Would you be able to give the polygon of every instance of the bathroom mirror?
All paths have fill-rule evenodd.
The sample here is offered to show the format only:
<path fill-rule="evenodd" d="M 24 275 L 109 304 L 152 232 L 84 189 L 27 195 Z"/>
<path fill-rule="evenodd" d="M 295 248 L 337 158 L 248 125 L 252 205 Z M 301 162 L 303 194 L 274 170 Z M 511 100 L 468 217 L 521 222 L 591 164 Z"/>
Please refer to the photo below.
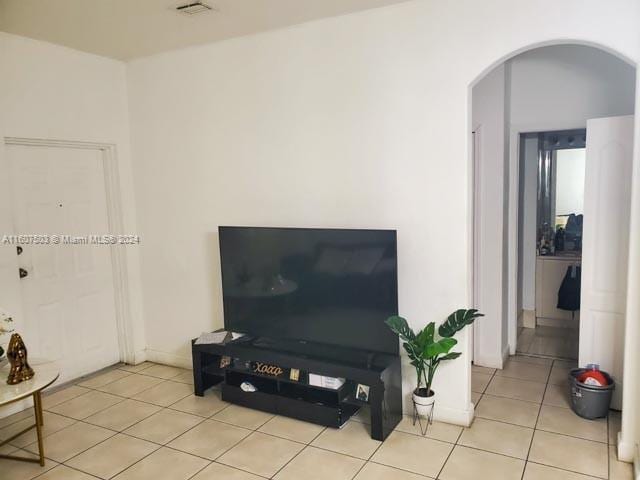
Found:
<path fill-rule="evenodd" d="M 561 226 L 565 226 L 567 217 L 571 214 L 579 215 L 583 214 L 584 190 L 585 162 L 585 148 L 559 150 L 555 152 L 555 227 Z"/>
<path fill-rule="evenodd" d="M 538 138 L 539 153 L 538 158 L 538 247 L 541 254 L 548 254 L 557 251 L 580 253 L 582 244 L 582 223 L 583 215 L 586 129 L 568 131 L 539 133 Z"/>

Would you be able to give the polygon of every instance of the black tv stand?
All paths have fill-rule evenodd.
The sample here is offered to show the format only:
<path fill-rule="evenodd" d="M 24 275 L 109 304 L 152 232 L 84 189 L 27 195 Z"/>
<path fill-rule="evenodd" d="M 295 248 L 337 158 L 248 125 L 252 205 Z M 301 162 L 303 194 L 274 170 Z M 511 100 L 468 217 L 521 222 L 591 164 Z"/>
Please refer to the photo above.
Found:
<path fill-rule="evenodd" d="M 400 356 L 376 353 L 312 343 L 286 342 L 262 338 L 244 337 L 222 344 L 207 344 L 197 345 L 192 341 L 194 384 L 195 395 L 202 396 L 205 390 L 214 385 L 221 384 L 223 400 L 248 407 L 333 427 L 340 427 L 362 407 L 369 406 L 371 411 L 371 437 L 378 440 L 384 440 L 402 418 L 402 401 Z M 325 388 L 309 384 L 309 373 L 333 377 L 345 378 L 346 382 L 338 389 Z M 285 373 L 277 376 L 254 371 L 255 362 L 280 366 Z M 369 386 L 369 395 L 366 401 L 356 398 L 356 391 L 358 384 Z M 258 389 L 254 392 L 246 392 L 239 386 L 247 381 Z M 231 364 L 221 367 L 220 359 L 225 356 L 231 358 Z M 298 369 L 300 374 L 297 380 L 291 378 L 289 369 Z"/>
<path fill-rule="evenodd" d="M 247 338 L 244 342 L 248 342 L 255 348 L 275 351 L 295 355 L 304 358 L 314 358 L 320 360 L 327 360 L 329 359 L 335 363 L 348 364 L 358 366 L 367 365 L 367 368 L 372 368 L 374 359 L 376 354 L 370 351 L 304 341 L 280 340 L 273 339 L 266 337 Z"/>

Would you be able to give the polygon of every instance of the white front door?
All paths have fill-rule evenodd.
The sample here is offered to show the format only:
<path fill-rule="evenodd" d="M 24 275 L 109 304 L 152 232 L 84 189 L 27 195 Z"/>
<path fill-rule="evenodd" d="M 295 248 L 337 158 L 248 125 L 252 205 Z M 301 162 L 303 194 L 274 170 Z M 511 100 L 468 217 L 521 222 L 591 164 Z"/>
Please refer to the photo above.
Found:
<path fill-rule="evenodd" d="M 110 246 L 104 245 L 64 244 L 63 238 L 56 246 L 54 235 L 103 235 L 109 233 L 102 154 L 100 150 L 36 146 L 6 145 L 6 154 L 11 175 L 14 225 L 16 235 L 44 235 L 26 241 L 49 241 L 49 245 L 21 244 L 22 253 L 18 255 L 18 265 L 27 275 L 20 279 L 25 318 L 20 330 L 31 356 L 55 360 L 59 362 L 63 379 L 68 380 L 118 362 L 120 357 L 116 322 Z"/>
<path fill-rule="evenodd" d="M 610 373 L 617 383 L 612 404 L 612 408 L 621 409 L 622 399 L 623 360 L 629 230 L 634 116 L 624 116 L 595 119 L 587 121 L 587 134 L 585 176 L 580 328 L 579 362 L 581 366 L 591 363 L 599 364 L 602 369 Z"/>

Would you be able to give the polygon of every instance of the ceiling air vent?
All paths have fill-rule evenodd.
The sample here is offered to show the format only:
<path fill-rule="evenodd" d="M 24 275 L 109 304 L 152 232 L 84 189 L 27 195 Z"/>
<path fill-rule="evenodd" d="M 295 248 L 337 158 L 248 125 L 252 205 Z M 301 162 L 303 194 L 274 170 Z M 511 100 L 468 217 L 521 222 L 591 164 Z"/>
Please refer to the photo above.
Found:
<path fill-rule="evenodd" d="M 202 13 L 212 10 L 212 7 L 201 1 L 194 2 L 190 2 L 176 7 L 176 10 L 180 13 L 191 15 Z"/>

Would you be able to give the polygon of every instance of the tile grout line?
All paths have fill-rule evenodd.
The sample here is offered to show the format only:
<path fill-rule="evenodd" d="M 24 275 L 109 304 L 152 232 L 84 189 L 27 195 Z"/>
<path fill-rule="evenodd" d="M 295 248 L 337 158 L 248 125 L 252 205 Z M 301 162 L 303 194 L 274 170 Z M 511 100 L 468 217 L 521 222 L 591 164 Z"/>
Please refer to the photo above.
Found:
<path fill-rule="evenodd" d="M 128 434 L 123 431 L 115 431 L 116 433 L 108 438 L 77 454 L 61 463 L 67 466 L 65 462 L 66 462 L 99 445 L 119 434 L 123 435 L 152 444 L 158 447 L 146 455 L 145 455 L 136 461 L 114 475 L 111 477 L 113 478 L 122 473 L 153 454 L 154 453 L 163 448 L 167 448 L 181 453 L 191 455 L 195 457 L 200 458 L 209 462 L 204 468 L 206 468 L 212 461 L 210 459 L 182 451 L 168 446 L 172 441 L 183 435 L 192 429 L 203 423 L 208 419 L 206 418 L 198 417 L 202 420 L 186 431 L 169 440 L 167 443 L 162 444 Z M 161 410 L 144 418 L 127 427 L 125 430 L 130 428 L 152 416 L 163 411 Z M 82 420 L 77 421 L 90 425 L 93 425 Z M 194 474 L 194 475 L 200 472 L 199 471 Z M 166 410 L 166 407 L 162 408 Z M 109 429 L 107 430 L 114 431 Z"/>
<path fill-rule="evenodd" d="M 349 480 L 354 480 L 360 473 L 370 461 L 371 460 L 366 460 L 355 473 Z M 376 450 L 377 452 L 377 449 Z"/>
<path fill-rule="evenodd" d="M 78 423 L 82 423 L 87 425 L 94 426 L 107 430 L 114 433 L 114 434 L 103 440 L 80 452 L 67 459 L 62 462 L 56 462 L 71 468 L 75 468 L 65 464 L 74 458 L 103 443 L 119 434 L 127 436 L 135 439 L 144 441 L 152 444 L 158 447 L 148 454 L 141 458 L 137 461 L 127 467 L 123 470 L 119 472 L 114 476 L 118 475 L 124 471 L 155 452 L 161 448 L 164 447 L 177 451 L 198 457 L 211 462 L 211 460 L 203 457 L 201 457 L 169 447 L 168 444 L 180 436 L 184 435 L 188 431 L 203 423 L 205 421 L 209 418 L 204 418 L 197 416 L 202 419 L 202 420 L 188 430 L 173 438 L 164 444 L 162 444 L 128 434 L 123 431 L 120 431 L 111 429 L 97 425 L 95 425 L 85 421 L 86 419 L 111 407 L 122 403 L 127 400 L 132 398 L 126 398 L 121 402 L 119 402 L 111 406 L 97 412 L 84 419 L 78 420 L 71 417 L 62 416 L 70 419 L 75 420 L 75 423 L 57 431 L 56 433 L 66 429 Z M 139 423 L 156 414 L 161 412 L 163 409 L 167 409 L 167 407 L 161 407 L 161 410 L 143 418 L 134 423 L 126 428 L 125 430 L 130 428 Z M 183 399 L 181 399 L 173 403 L 175 404 Z M 221 411 L 228 407 L 228 404 L 226 408 L 225 406 Z M 35 442 L 28 445 L 27 446 L 33 445 Z M 50 458 L 50 460 L 55 461 L 55 460 Z M 212 415 L 218 414 L 217 412 Z M 54 411 L 49 413 L 55 413 Z M 180 413 L 186 413 L 185 411 Z M 76 397 L 75 398 L 82 396 L 82 395 Z M 74 469 L 78 470 L 77 468 Z"/>
<path fill-rule="evenodd" d="M 336 454 L 348 457 L 354 459 L 363 461 L 367 462 L 368 461 L 372 461 L 370 456 L 369 459 L 365 459 L 361 457 L 354 456 L 354 455 L 336 451 L 337 450 L 332 450 L 328 448 L 310 444 L 307 445 L 307 446 L 320 450 L 327 452 Z M 374 463 L 381 463 L 379 462 L 375 462 L 374 460 Z"/>
<path fill-rule="evenodd" d="M 45 471 L 37 474 L 34 478 L 32 476 L 30 480 L 35 480 L 42 477 L 43 476 L 53 470 L 61 466 L 89 476 L 95 478 L 99 480 L 104 480 L 102 478 L 84 471 L 78 469 L 73 467 L 71 467 L 63 463 L 58 463 L 57 465 L 52 468 Z"/>
<path fill-rule="evenodd" d="M 459 434 L 456 440 L 451 449 L 448 453 L 446 458 L 439 470 L 435 478 L 438 479 L 441 475 L 450 459 L 454 451 L 458 445 L 458 442 L 462 435 L 464 431 L 464 427 L 463 429 Z"/>
<path fill-rule="evenodd" d="M 503 420 L 499 420 L 492 418 L 484 417 L 476 415 L 478 419 L 479 418 L 489 421 L 524 428 L 531 430 L 544 432 L 549 433 L 556 435 L 590 442 L 602 444 L 609 445 L 608 441 L 604 442 L 604 441 L 595 440 L 590 438 L 580 437 L 575 435 L 571 435 L 555 431 L 542 429 L 543 428 L 532 427 L 525 425 L 508 422 Z M 540 408 L 544 407 L 563 408 L 565 407 L 558 407 L 551 405 L 539 404 L 535 404 L 540 406 Z M 499 397 L 502 398 L 509 398 L 507 397 Z M 567 407 L 566 410 L 570 410 Z M 403 433 L 409 433 L 408 431 Z"/>
<path fill-rule="evenodd" d="M 140 400 L 137 400 L 130 397 L 124 397 L 99 390 L 97 388 L 85 387 L 81 387 L 77 384 L 72 384 L 67 387 L 76 386 L 90 390 L 82 394 L 59 403 L 53 406 L 58 406 L 90 393 L 92 391 L 114 395 L 121 398 L 123 400 L 95 412 L 83 419 L 77 419 L 46 410 L 49 413 L 55 414 L 75 421 L 74 423 L 51 434 L 57 433 L 79 423 L 84 423 L 82 424 L 93 426 L 107 430 L 113 434 L 101 441 L 87 448 L 60 463 L 48 457 L 50 461 L 52 461 L 60 465 L 94 476 L 94 475 L 70 466 L 66 464 L 66 463 L 93 448 L 120 434 L 136 439 L 144 441 L 157 446 L 153 451 L 138 460 L 117 473 L 113 477 L 119 475 L 136 464 L 148 457 L 162 448 L 167 448 L 178 452 L 196 457 L 208 462 L 210 462 L 189 478 L 191 478 L 199 473 L 203 469 L 208 467 L 213 462 L 211 459 L 180 450 L 167 445 L 171 442 L 195 428 L 232 405 L 230 403 L 218 411 L 205 418 L 200 416 L 191 414 L 193 416 L 202 419 L 198 423 L 170 440 L 164 444 L 161 444 L 131 435 L 124 432 L 92 424 L 84 420 L 90 417 L 122 403 L 127 400 L 134 400 L 160 407 L 161 410 L 139 420 L 126 428 L 126 430 L 154 415 L 164 410 L 168 409 L 182 413 L 188 413 L 168 408 L 193 394 L 188 395 L 177 400 L 170 405 L 166 407 L 161 406 Z M 261 424 L 255 429 L 248 429 L 243 427 L 239 427 L 254 433 L 260 428 L 273 419 L 275 415 L 270 418 Z M 225 453 L 239 444 L 244 439 L 251 435 L 251 432 L 248 435 L 239 441 L 215 459 L 219 458 Z M 169 380 L 170 379 L 164 379 L 164 381 L 150 387 L 148 388 L 153 388 Z M 103 387 L 122 379 L 118 379 L 100 386 Z M 33 453 L 28 450 L 19 447 L 15 447 L 28 453 Z M 258 432 L 276 438 L 281 438 L 262 432 Z M 25 446 L 25 448 L 34 444 L 36 442 L 33 442 Z M 149 389 L 146 389 L 136 393 L 136 395 L 145 391 Z M 137 373 L 132 373 L 125 378 L 126 378 Z M 38 476 L 42 475 L 47 472 L 42 472 L 42 474 L 38 474 Z M 318 433 L 319 436 L 325 429 Z M 238 427 L 237 425 L 233 425 L 231 426 Z M 181 382 L 173 382 L 177 384 Z M 305 446 L 301 451 L 304 450 Z"/>
<path fill-rule="evenodd" d="M 314 437 L 309 443 L 304 444 L 304 447 L 299 450 L 295 455 L 273 474 L 270 478 L 274 477 L 292 461 L 305 450 L 310 446 L 312 442 L 316 440 L 326 429 L 326 426 L 317 434 Z M 251 435 L 250 433 L 248 436 L 243 438 L 216 458 L 215 463 L 222 463 L 216 461 L 228 452 Z M 276 417 L 278 416 L 274 414 L 274 416 L 255 429 L 253 432 L 256 433 L 260 433 L 271 436 L 270 434 L 264 432 L 260 432 L 257 430 L 261 428 Z M 274 436 L 276 438 L 282 438 L 280 437 Z M 302 442 L 296 442 L 302 444 Z"/>
<path fill-rule="evenodd" d="M 87 422 L 86 419 L 78 420 L 71 417 L 64 417 L 75 421 L 74 425 L 77 423 L 82 423 L 91 426 L 96 426 L 110 431 L 115 434 L 89 448 L 92 448 L 100 444 L 118 434 L 120 434 L 135 439 L 144 441 L 150 443 L 159 447 L 163 447 L 210 461 L 215 461 L 226 452 L 236 446 L 252 433 L 259 433 L 274 438 L 281 439 L 304 445 L 311 445 L 299 441 L 285 438 L 269 433 L 257 430 L 277 416 L 273 416 L 255 429 L 226 422 L 213 418 L 213 417 L 232 405 L 227 405 L 220 410 L 214 413 L 209 417 L 203 417 L 172 409 L 168 407 L 161 407 L 161 410 L 145 417 L 135 422 L 123 430 L 116 430 Z M 173 447 L 168 444 L 199 426 L 207 420 L 210 420 L 251 432 L 245 437 L 237 442 L 231 447 L 221 454 L 214 460 L 186 451 Z M 129 429 L 163 410 L 171 410 L 179 413 L 183 413 L 200 418 L 198 423 L 164 443 L 160 443 L 146 438 L 136 436 L 125 431 Z M 316 448 L 335 453 L 331 450 L 313 446 Z M 66 460 L 67 461 L 86 451 L 86 450 Z M 57 431 L 61 431 L 73 425 L 70 425 Z M 318 433 L 314 439 L 322 433 L 325 429 Z M 359 457 L 352 457 L 359 459 Z M 32 443 L 28 445 L 34 445 Z M 351 456 L 346 454 L 343 455 Z"/>
<path fill-rule="evenodd" d="M 87 391 L 66 400 L 64 400 L 48 407 L 44 406 L 45 400 L 47 396 L 43 396 L 43 411 L 51 411 L 50 408 L 54 408 L 67 402 L 86 395 L 94 391 L 94 390 L 83 387 L 79 387 Z M 72 384 L 67 387 L 64 388 L 66 389 L 72 387 L 77 387 L 77 385 L 73 384 Z M 31 406 L 24 410 L 27 410 L 33 408 L 33 406 Z"/>
<path fill-rule="evenodd" d="M 448 454 L 447 457 L 443 463 L 436 476 L 437 480 L 442 474 L 454 451 L 459 444 L 459 442 L 464 432 L 467 427 L 463 427 L 451 449 Z M 496 376 L 497 370 L 498 369 L 494 369 L 490 379 L 485 386 L 481 394 L 481 398 L 485 393 L 490 384 Z M 473 424 L 473 419 L 471 424 Z"/>
<path fill-rule="evenodd" d="M 536 465 L 539 465 L 549 467 L 553 469 L 559 470 L 563 472 L 567 472 L 572 473 L 576 475 L 587 477 L 588 479 L 601 480 L 607 480 L 600 477 L 599 477 L 568 469 L 560 467 L 539 462 L 531 461 L 527 461 L 527 465 L 529 463 Z"/>
<path fill-rule="evenodd" d="M 255 430 L 248 430 L 252 433 L 249 433 L 244 437 L 240 439 L 232 445 L 224 450 L 224 451 L 215 457 L 214 462 L 223 463 L 217 461 L 219 460 L 219 459 L 231 450 L 237 446 L 243 441 L 247 438 L 253 433 L 255 433 Z"/>
<path fill-rule="evenodd" d="M 214 464 L 229 468 L 233 470 L 234 470 L 262 478 L 266 480 L 270 480 L 270 477 L 267 477 L 263 475 L 254 473 L 236 466 L 233 466 L 216 461 L 213 461 L 212 464 Z"/>
<path fill-rule="evenodd" d="M 257 427 L 251 429 L 212 418 L 232 405 L 226 405 L 221 409 L 213 413 L 208 417 L 202 417 L 199 415 L 190 414 L 201 419 L 198 423 L 176 437 L 163 444 L 147 441 L 159 447 L 155 449 L 150 454 L 140 459 L 140 461 L 157 451 L 161 448 L 165 448 L 190 455 L 201 459 L 209 463 L 188 478 L 192 478 L 197 475 L 201 471 L 206 468 L 212 463 L 218 463 L 220 464 L 236 470 L 245 471 L 234 466 L 222 464 L 216 460 L 236 446 L 246 438 L 247 438 L 253 433 L 259 433 L 276 438 L 282 438 L 286 440 L 298 443 L 303 445 L 302 449 L 276 472 L 275 476 L 305 450 L 309 447 L 313 447 L 330 452 L 360 460 L 361 461 L 365 461 L 352 478 L 355 478 L 362 470 L 368 462 L 381 465 L 387 465 L 385 464 L 373 461 L 372 458 L 383 444 L 381 442 L 367 459 L 364 459 L 332 450 L 326 449 L 321 447 L 317 447 L 310 444 L 314 441 L 325 431 L 328 430 L 326 428 L 322 429 L 311 441 L 307 443 L 289 439 L 268 433 L 259 431 L 260 427 L 261 428 L 275 418 L 278 418 L 275 415 L 270 418 Z M 212 420 L 231 425 L 238 428 L 242 428 L 251 432 L 245 437 L 232 446 L 224 452 L 213 461 L 211 459 L 197 455 L 168 446 L 168 444 L 202 424 L 207 420 Z M 132 400 L 159 407 L 159 411 L 144 418 L 127 427 L 127 429 L 164 410 L 176 411 L 189 414 L 189 412 L 183 412 L 172 407 L 177 403 L 192 395 L 190 394 L 177 400 L 173 403 L 167 406 L 158 405 L 147 401 L 135 399 L 131 397 L 121 397 L 123 400 L 115 404 L 98 411 L 81 420 L 76 419 L 47 410 L 50 413 L 73 420 L 77 423 L 79 422 L 90 425 L 94 425 L 85 420 L 88 418 L 114 406 L 121 404 L 126 400 Z M 536 421 L 533 428 L 534 434 L 530 443 L 529 448 L 525 462 L 525 468 L 523 471 L 523 477 L 528 463 L 539 464 L 536 462 L 530 461 L 529 458 L 533 442 L 533 438 L 536 431 L 547 431 L 538 428 L 538 423 L 541 415 L 541 411 L 544 406 L 544 398 L 551 384 L 550 383 L 551 374 L 555 365 L 555 360 L 553 360 L 549 372 L 547 375 L 547 379 L 541 402 L 540 403 L 534 402 L 528 402 L 530 403 L 534 403 L 538 405 L 538 413 L 536 417 Z M 92 448 L 101 444 L 114 437 L 115 435 L 120 434 L 135 438 L 139 438 L 132 435 L 124 433 L 124 431 L 119 431 L 106 428 L 108 430 L 115 433 L 102 441 L 64 461 L 59 464 L 79 471 L 83 471 L 65 464 L 65 462 L 69 461 L 74 458 Z M 556 432 L 549 432 L 554 434 L 599 443 L 606 443 L 607 449 L 608 475 L 609 474 L 611 466 L 609 455 L 609 450 L 610 446 L 609 439 L 609 435 L 610 427 L 608 419 L 607 422 L 607 442 L 600 442 L 570 435 L 563 434 Z M 458 446 L 462 446 L 460 442 L 465 429 L 462 429 L 458 435 L 448 456 L 438 474 L 438 478 L 441 475 L 444 468 L 449 461 L 454 449 Z M 492 380 L 496 377 L 497 370 L 494 370 L 489 381 L 485 387 L 483 392 L 474 392 L 476 393 L 480 393 L 480 397 L 476 405 L 487 395 L 492 396 L 492 395 L 485 392 Z M 514 457 L 473 447 L 466 447 L 472 449 L 482 451 L 510 458 L 518 458 Z M 85 392 L 75 397 L 71 398 L 54 406 L 60 405 L 73 400 L 91 392 Z M 152 388 L 172 380 L 170 379 L 161 379 L 162 381 L 157 384 L 148 388 Z M 443 443 L 452 444 L 449 442 L 435 438 L 428 437 L 429 439 L 439 441 Z M 118 475 L 127 469 L 139 462 L 135 462 L 115 475 Z M 81 387 L 89 390 L 90 391 L 96 391 L 100 392 L 102 391 L 89 387 Z M 558 468 L 564 471 L 572 472 L 572 470 L 565 469 L 554 465 L 553 468 Z M 418 436 L 415 433 L 409 432 L 397 431 L 399 432 Z M 486 419 L 492 421 L 496 421 L 501 423 L 510 424 L 509 422 L 502 422 L 498 420 Z M 404 470 L 391 465 L 386 466 L 399 470 Z M 7 427 L 22 420 L 18 420 L 5 426 Z M 530 429 L 532 428 L 519 425 L 518 426 L 525 428 Z M 139 372 L 127 372 L 131 374 L 136 374 Z M 71 426 L 58 430 L 60 431 L 70 427 Z M 40 476 L 46 472 L 41 473 L 37 475 Z M 24 448 L 18 447 L 19 451 Z M 101 392 L 105 394 L 109 392 Z M 503 397 L 507 399 L 511 397 Z M 183 383 L 181 382 L 173 382 L 176 383 Z M 105 428 L 98 425 L 98 427 Z M 32 443 L 28 445 L 34 445 Z"/>
<path fill-rule="evenodd" d="M 114 434 L 84 450 L 61 462 L 57 463 L 63 464 L 92 448 L 103 443 L 119 434 L 123 434 L 133 438 L 139 439 L 140 438 L 130 435 L 124 434 L 124 431 L 120 431 L 87 422 L 86 419 L 92 416 L 102 412 L 114 406 L 119 405 L 130 399 L 131 398 L 123 398 L 122 401 L 118 402 L 103 409 L 99 410 L 83 419 L 78 419 L 54 412 L 44 410 L 46 411 L 75 421 L 74 423 L 54 432 L 51 434 L 44 437 L 45 438 L 67 429 L 79 423 L 103 429 L 114 433 Z M 141 419 L 128 427 L 127 429 L 156 414 L 155 413 Z M 68 400 L 69 402 L 86 394 L 83 394 Z M 38 442 L 33 442 L 24 447 L 27 447 L 33 445 Z M 152 443 L 159 445 L 154 442 L 149 442 Z M 61 403 L 59 404 L 66 403 L 66 401 Z M 54 461 L 54 459 L 49 459 Z"/>
<path fill-rule="evenodd" d="M 525 458 L 515 456 L 502 453 L 473 446 L 461 444 L 456 444 L 455 447 L 459 447 L 477 451 L 508 458 L 522 461 L 526 462 Z"/>
<path fill-rule="evenodd" d="M 118 433 L 117 431 L 89 423 L 84 421 L 84 419 L 78 419 L 62 414 L 45 409 L 42 414 L 48 413 L 60 416 L 74 421 L 75 422 L 54 432 L 48 435 L 43 435 L 43 439 L 68 429 L 72 427 L 78 423 L 81 423 L 95 427 L 101 428 L 108 431 Z M 116 405 L 123 403 L 127 399 L 122 399 L 122 400 L 112 405 L 108 406 L 93 413 L 86 418 L 103 411 Z M 37 440 L 24 446 L 24 449 L 37 443 Z M 84 394 L 67 401 L 72 401 L 87 394 Z M 60 405 L 67 402 L 60 402 Z"/>
<path fill-rule="evenodd" d="M 269 478 L 273 479 L 276 476 L 292 462 L 304 451 L 311 446 L 308 444 L 301 449 L 288 461 L 281 467 L 272 475 Z"/>
<path fill-rule="evenodd" d="M 538 411 L 538 412 L 534 426 L 533 433 L 530 441 L 529 446 L 525 460 L 524 466 L 521 477 L 521 480 L 524 480 L 524 476 L 526 471 L 529 460 L 530 455 L 533 444 L 535 438 L 539 420 L 541 413 L 544 400 L 551 376 L 555 362 L 553 359 L 547 375 L 547 380 Z"/>
<path fill-rule="evenodd" d="M 122 379 L 117 380 L 104 385 L 98 388 L 90 389 L 91 390 L 97 392 L 115 396 L 126 399 L 138 400 L 132 397 L 136 396 L 169 381 L 165 379 L 161 379 L 157 377 L 145 376 L 148 378 L 153 378 L 157 380 L 162 380 L 155 384 L 134 393 L 133 396 L 126 396 L 99 389 L 99 388 L 103 388 L 108 386 Z M 178 382 L 171 382 L 174 383 L 180 383 Z M 138 375 L 137 373 L 132 375 Z M 132 377 L 130 376 L 124 378 Z M 82 388 L 87 388 L 86 386 Z M 151 403 L 147 401 L 146 403 Z"/>
<path fill-rule="evenodd" d="M 366 460 L 365 459 L 341 452 L 339 452 L 315 445 L 312 444 L 319 436 L 327 430 L 326 426 L 302 449 L 284 465 L 270 478 L 273 478 L 307 448 L 313 448 L 327 452 L 359 460 L 364 462 L 351 478 L 353 480 L 360 472 L 368 462 L 370 462 L 373 457 L 380 447 L 383 445 L 384 441 L 380 442 Z M 363 424 L 370 430 L 371 426 L 367 424 Z M 345 426 L 351 420 L 351 419 L 345 422 Z M 262 431 L 257 433 L 263 433 Z"/>
<path fill-rule="evenodd" d="M 162 448 L 162 445 L 152 444 L 157 447 L 150 452 L 131 464 L 127 466 L 110 477 L 111 479 L 116 477 L 134 465 L 138 463 L 151 455 Z M 64 465 L 70 468 L 73 468 L 87 474 L 94 475 L 90 473 L 80 469 L 76 467 L 72 467 L 66 464 L 67 461 L 71 460 L 81 454 L 79 454 L 69 459 L 62 463 Z M 97 444 L 81 453 L 86 452 L 92 448 L 100 444 Z M 135 436 L 131 438 L 136 438 Z M 112 438 L 114 437 L 109 437 Z M 104 442 L 99 442 L 102 443 Z"/>
<path fill-rule="evenodd" d="M 384 443 L 386 439 L 382 441 L 381 441 L 374 450 L 368 458 L 364 460 L 364 462 L 351 478 L 351 480 L 355 479 L 360 473 L 364 468 L 372 459 Z M 369 436 L 371 433 L 371 424 L 367 425 Z M 387 437 L 392 434 L 395 430 L 395 428 L 393 431 L 389 433 Z"/>
<path fill-rule="evenodd" d="M 383 463 L 379 461 L 369 460 L 368 463 L 372 463 L 376 465 L 379 465 L 387 467 L 396 470 L 414 475 L 418 475 L 418 476 L 426 478 L 430 480 L 436 480 L 436 478 L 409 470 L 405 468 L 395 466 Z"/>
<path fill-rule="evenodd" d="M 523 470 L 522 477 L 523 479 L 526 469 L 526 465 L 529 463 L 540 464 L 529 460 L 530 451 L 536 431 L 547 431 L 538 428 L 538 424 L 539 418 L 541 414 L 542 409 L 545 405 L 544 402 L 544 398 L 550 384 L 552 370 L 555 365 L 556 359 L 554 359 L 551 364 L 547 377 L 545 385 L 545 389 L 543 393 L 543 397 L 541 403 L 533 402 L 528 403 L 535 403 L 539 405 L 537 418 L 535 423 L 534 428 L 513 424 L 509 422 L 499 421 L 501 420 L 487 419 L 488 420 L 518 426 L 532 430 L 533 430 L 534 434 L 530 443 L 529 449 Z M 564 434 L 556 432 L 548 432 L 557 435 L 559 435 L 600 444 L 607 444 L 607 458 L 609 462 L 608 450 L 610 446 L 609 441 L 609 437 L 608 432 L 609 424 L 607 421 L 607 442 L 601 442 L 594 440 L 584 438 L 571 435 Z M 472 447 L 466 447 L 470 448 L 511 458 L 518 458 L 511 456 Z M 560 470 L 578 474 L 588 476 L 582 473 L 572 471 L 561 467 L 555 466 L 550 466 Z M 495 396 L 487 393 L 485 388 L 485 392 L 481 394 L 481 397 L 478 402 L 486 395 Z M 459 439 L 456 443 L 458 445 L 459 443 Z M 559 408 L 566 408 L 564 407 L 556 407 Z M 559 360 L 563 362 L 565 360 Z M 483 418 L 482 416 L 477 418 Z M 511 398 L 509 397 L 503 397 L 506 398 Z M 597 477 L 591 477 L 594 478 L 599 478 Z M 463 435 L 461 433 L 460 437 Z"/>
<path fill-rule="evenodd" d="M 520 402 L 524 402 L 526 403 L 538 405 L 542 403 L 542 401 L 538 402 L 530 400 L 526 400 L 519 398 L 515 398 L 512 396 L 499 395 L 494 393 L 485 392 L 481 394 L 484 395 L 488 395 L 488 396 L 500 398 L 512 400 L 516 400 Z M 473 392 L 476 393 L 480 393 L 478 392 Z"/>
<path fill-rule="evenodd" d="M 192 475 L 186 478 L 185 480 L 189 480 L 194 478 L 195 477 L 201 472 L 207 468 L 214 463 L 213 461 L 209 461 L 209 463 L 208 463 L 198 470 Z"/>
<path fill-rule="evenodd" d="M 67 466 L 66 463 L 76 457 L 86 452 L 92 448 L 103 443 L 119 434 L 111 430 L 108 431 L 113 434 L 91 446 L 79 452 L 64 460 L 60 461 L 54 459 L 45 455 L 45 458 L 60 464 Z M 64 429 L 69 428 L 75 424 L 72 425 Z M 79 470 L 73 467 L 69 467 L 72 468 Z M 33 442 L 36 443 L 38 442 Z M 29 452 L 32 453 L 34 452 Z"/>
<path fill-rule="evenodd" d="M 97 388 L 102 388 L 123 379 L 118 379 L 96 388 L 88 387 L 82 387 L 77 384 L 71 384 L 67 388 L 75 386 L 89 390 L 89 391 L 44 409 L 44 411 L 67 417 L 68 418 L 72 418 L 54 411 L 50 409 L 84 396 L 92 392 L 96 392 L 117 397 L 122 400 L 109 406 L 94 412 L 85 419 L 102 412 L 107 409 L 120 404 L 127 400 L 130 400 L 156 406 L 162 408 L 168 408 L 194 394 L 190 393 L 172 403 L 168 406 L 159 405 L 145 400 L 140 400 L 129 396 L 129 397 L 100 390 Z M 138 395 L 150 389 L 158 386 L 169 381 L 170 380 L 164 380 L 156 384 L 145 389 L 135 393 L 134 395 Z M 179 382 L 173 382 L 171 383 L 183 384 Z"/>

